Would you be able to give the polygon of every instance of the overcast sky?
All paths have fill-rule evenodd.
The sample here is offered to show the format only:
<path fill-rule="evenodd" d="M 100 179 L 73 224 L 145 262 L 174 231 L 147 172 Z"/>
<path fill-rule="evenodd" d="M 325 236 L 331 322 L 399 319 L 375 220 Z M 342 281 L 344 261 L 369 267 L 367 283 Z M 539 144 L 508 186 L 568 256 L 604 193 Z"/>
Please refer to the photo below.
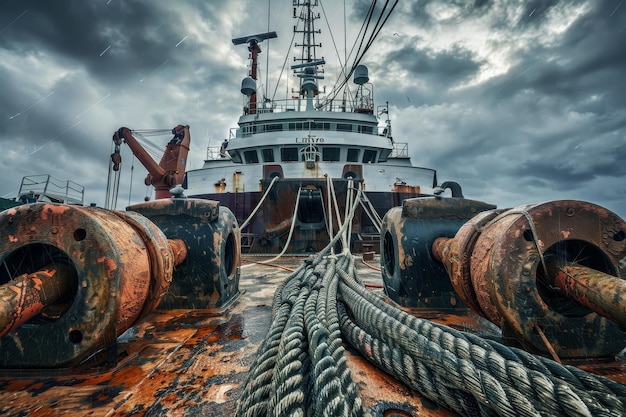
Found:
<path fill-rule="evenodd" d="M 363 62 L 369 69 L 378 105 L 389 101 L 395 140 L 408 143 L 413 164 L 437 169 L 439 181 L 451 180 L 461 183 L 466 197 L 491 202 L 502 208 L 552 199 L 572 198 L 595 202 L 626 217 L 626 2 L 619 0 L 402 0 Z M 153 0 L 64 0 L 50 1 L 0 0 L 0 196 L 14 198 L 23 175 L 44 174 L 76 181 L 86 187 L 86 202 L 103 205 L 113 132 L 123 125 L 133 129 L 171 128 L 178 124 L 190 124 L 192 139 L 188 168 L 201 168 L 209 140 L 217 145 L 235 125 L 242 107 L 240 81 L 246 74 L 247 48 L 233 45 L 230 39 L 274 29 L 280 38 L 262 45 L 262 86 L 271 98 L 292 36 L 292 1 L 195 0 L 179 1 Z M 369 0 L 345 0 L 347 32 L 344 36 L 343 1 L 320 0 L 336 26 L 331 33 L 324 26 L 318 39 L 325 47 L 327 88 L 331 87 L 337 74 L 334 41 L 343 60 L 345 42 L 349 51 L 369 4 Z M 131 202 L 143 201 L 145 169 L 135 160 Z M 128 204 L 131 158 L 126 148 L 119 207 Z M 150 138 L 163 148 L 170 136 Z M 278 88 L 277 99 L 288 91 L 285 86 Z"/>

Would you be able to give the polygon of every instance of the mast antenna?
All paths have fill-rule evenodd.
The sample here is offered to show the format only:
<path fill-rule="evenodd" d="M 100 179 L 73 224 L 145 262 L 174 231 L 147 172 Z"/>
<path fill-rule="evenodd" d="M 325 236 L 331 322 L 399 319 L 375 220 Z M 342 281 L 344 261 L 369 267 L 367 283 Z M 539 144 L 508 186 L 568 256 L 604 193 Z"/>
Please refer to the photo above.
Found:
<path fill-rule="evenodd" d="M 247 36 L 232 39 L 233 45 L 249 44 L 248 49 L 251 53 L 252 61 L 252 65 L 250 73 L 250 77 L 254 80 L 253 83 L 256 83 L 257 77 L 258 55 L 261 51 L 259 43 L 267 39 L 277 38 L 277 33 L 273 31 L 269 32 Z M 249 108 L 250 114 L 256 114 L 256 109 L 257 98 L 256 95 L 256 88 L 250 93 L 249 104 Z"/>

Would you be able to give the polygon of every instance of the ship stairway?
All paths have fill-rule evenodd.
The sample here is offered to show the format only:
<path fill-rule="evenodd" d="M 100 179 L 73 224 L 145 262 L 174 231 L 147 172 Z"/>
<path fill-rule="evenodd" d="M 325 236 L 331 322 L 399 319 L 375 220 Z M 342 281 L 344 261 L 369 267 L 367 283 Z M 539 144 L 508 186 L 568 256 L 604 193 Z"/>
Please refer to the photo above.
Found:
<path fill-rule="evenodd" d="M 246 233 L 242 232 L 241 235 L 241 252 L 244 253 L 250 253 L 251 250 L 254 245 L 255 237 L 256 235 L 253 233 Z"/>

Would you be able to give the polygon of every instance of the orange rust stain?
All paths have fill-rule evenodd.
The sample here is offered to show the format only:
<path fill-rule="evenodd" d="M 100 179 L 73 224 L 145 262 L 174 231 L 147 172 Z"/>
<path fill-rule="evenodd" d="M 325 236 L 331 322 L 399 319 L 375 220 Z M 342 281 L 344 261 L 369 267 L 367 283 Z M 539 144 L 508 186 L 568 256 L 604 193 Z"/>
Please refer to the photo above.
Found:
<path fill-rule="evenodd" d="M 117 267 L 115 263 L 112 259 L 109 259 L 107 262 L 107 268 L 112 271 L 117 269 Z"/>
<path fill-rule="evenodd" d="M 394 192 L 409 193 L 414 193 L 418 194 L 422 191 L 421 190 L 420 186 L 414 186 L 403 184 L 394 184 Z"/>
<path fill-rule="evenodd" d="M 43 282 L 41 281 L 43 280 L 34 277 L 30 280 L 33 282 L 33 286 L 37 291 L 41 290 Z M 51 274 L 46 274 L 49 276 L 51 276 Z M 47 272 L 49 272 L 48 270 Z"/>
<path fill-rule="evenodd" d="M 11 243 L 15 243 L 19 241 L 19 239 L 13 235 L 9 235 L 8 238 Z"/>
<path fill-rule="evenodd" d="M 71 209 L 67 206 L 63 206 L 63 205 L 60 206 L 45 204 L 41 211 L 41 217 L 43 220 L 47 220 L 49 215 L 62 215 L 62 214 Z"/>

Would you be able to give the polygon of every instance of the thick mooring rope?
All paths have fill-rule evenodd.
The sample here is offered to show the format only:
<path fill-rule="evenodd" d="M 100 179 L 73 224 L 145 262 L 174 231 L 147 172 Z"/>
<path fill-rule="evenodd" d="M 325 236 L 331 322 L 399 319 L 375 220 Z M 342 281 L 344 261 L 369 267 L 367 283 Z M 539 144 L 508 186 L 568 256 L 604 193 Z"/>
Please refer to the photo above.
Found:
<path fill-rule="evenodd" d="M 344 224 L 340 231 L 323 251 L 307 260 L 279 286 L 274 295 L 271 327 L 251 368 L 237 407 L 237 416 L 359 416 L 367 414 L 348 369 L 342 344 L 345 340 L 373 363 L 431 400 L 462 415 L 475 416 L 603 416 L 626 415 L 626 387 L 608 379 L 513 348 L 410 315 L 390 305 L 378 295 L 368 290 L 357 280 L 352 254 L 345 250 L 340 255 L 332 255 L 329 250 L 347 229 Z M 347 222 L 360 201 L 356 198 Z"/>

